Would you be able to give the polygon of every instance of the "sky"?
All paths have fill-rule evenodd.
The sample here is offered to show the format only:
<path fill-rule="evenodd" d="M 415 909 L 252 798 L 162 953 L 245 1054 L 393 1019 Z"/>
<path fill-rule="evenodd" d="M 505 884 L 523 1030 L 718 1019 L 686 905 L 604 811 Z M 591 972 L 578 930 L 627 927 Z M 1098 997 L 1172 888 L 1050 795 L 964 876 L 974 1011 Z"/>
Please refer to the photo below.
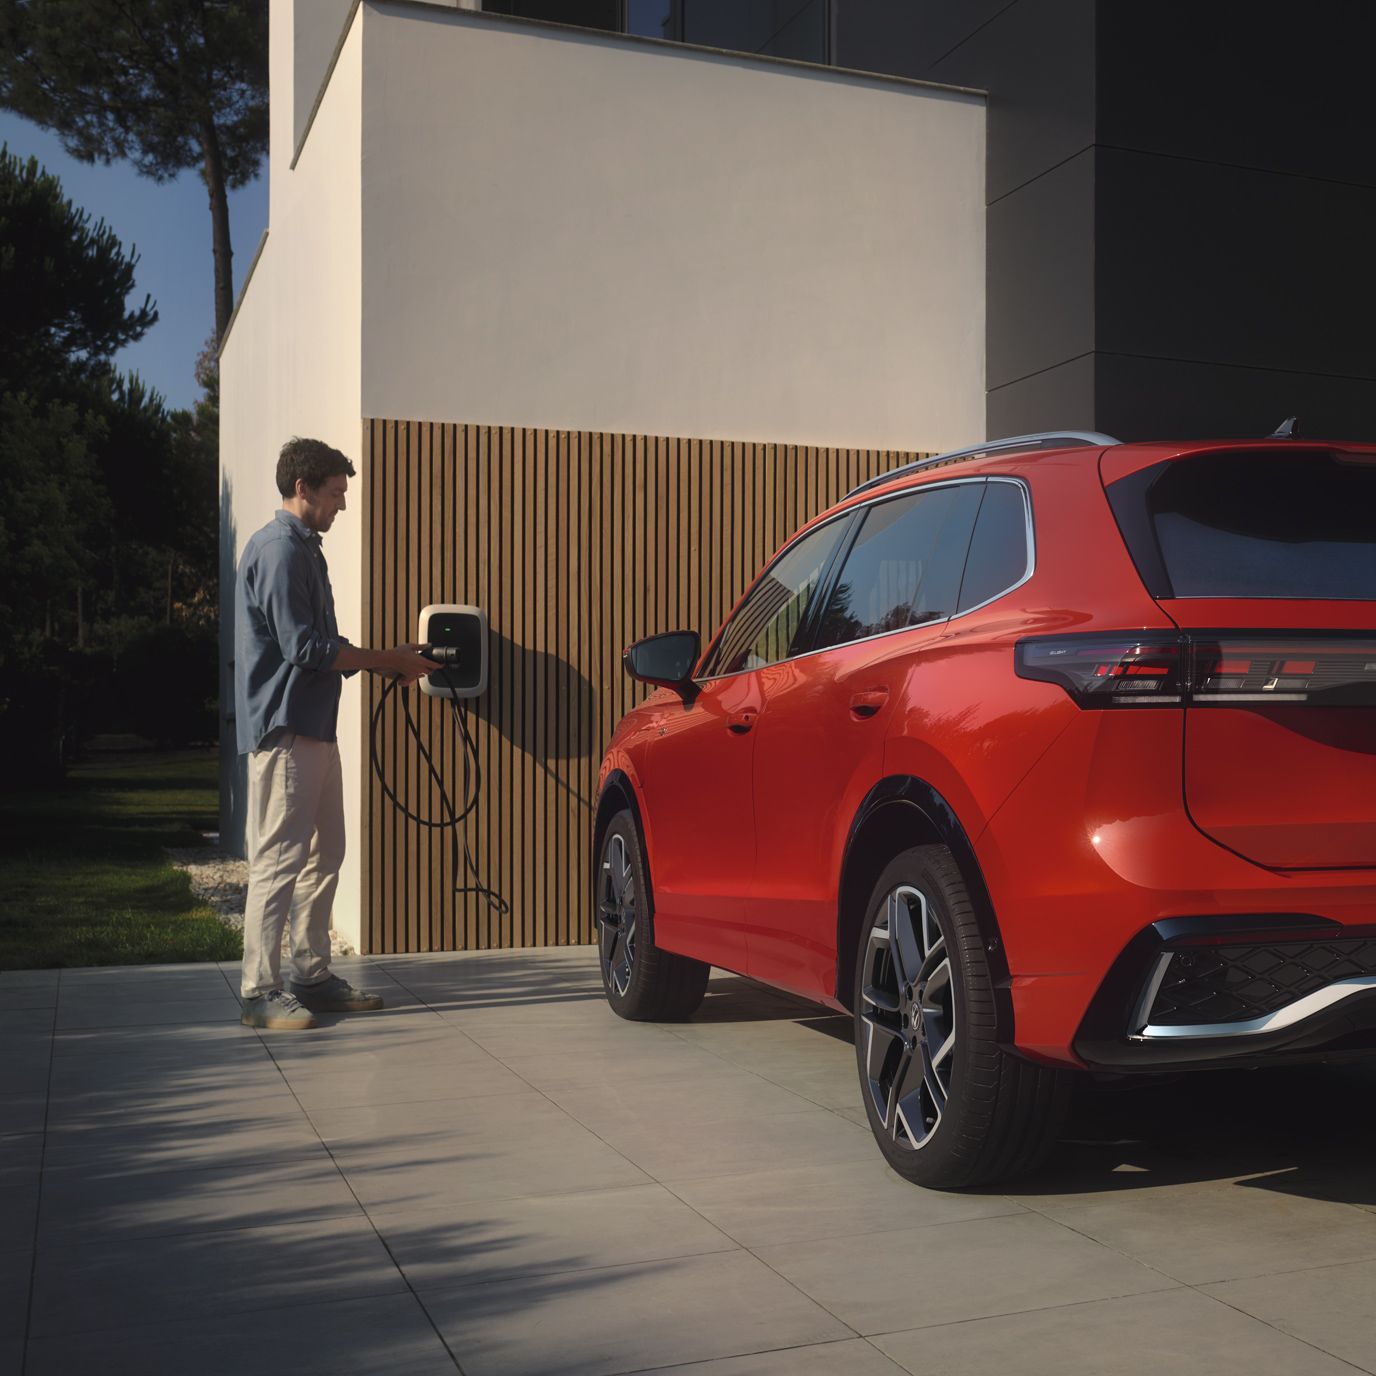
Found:
<path fill-rule="evenodd" d="M 21 157 L 34 156 L 61 181 L 65 196 L 95 219 L 104 219 L 129 251 L 138 250 L 132 308 L 141 305 L 145 294 L 151 295 L 159 311 L 159 320 L 142 339 L 116 354 L 115 363 L 122 370 L 136 372 L 174 407 L 189 407 L 201 393 L 194 377 L 194 362 L 214 328 L 212 234 L 208 198 L 203 182 L 195 172 L 184 173 L 172 182 L 160 184 L 137 175 L 129 163 L 87 166 L 66 155 L 58 137 L 8 112 L 0 111 L 0 141 Z M 266 161 L 256 181 L 229 195 L 235 301 L 268 220 Z"/>

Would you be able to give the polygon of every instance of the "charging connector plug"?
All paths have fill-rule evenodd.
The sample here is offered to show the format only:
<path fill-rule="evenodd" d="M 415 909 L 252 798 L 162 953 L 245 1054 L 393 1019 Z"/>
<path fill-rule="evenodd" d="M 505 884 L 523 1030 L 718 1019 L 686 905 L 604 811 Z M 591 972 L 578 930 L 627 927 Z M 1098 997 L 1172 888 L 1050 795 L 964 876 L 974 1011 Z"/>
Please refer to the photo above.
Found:
<path fill-rule="evenodd" d="M 422 657 L 443 665 L 457 665 L 460 661 L 460 646 L 439 646 L 426 644 L 421 646 L 420 653 Z"/>

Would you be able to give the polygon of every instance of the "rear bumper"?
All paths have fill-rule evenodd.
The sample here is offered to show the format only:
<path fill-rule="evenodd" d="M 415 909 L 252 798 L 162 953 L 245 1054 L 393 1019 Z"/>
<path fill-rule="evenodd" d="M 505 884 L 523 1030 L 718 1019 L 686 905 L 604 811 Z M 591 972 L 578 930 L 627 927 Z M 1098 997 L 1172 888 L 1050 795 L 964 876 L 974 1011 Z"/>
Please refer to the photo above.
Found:
<path fill-rule="evenodd" d="M 1163 983 L 1180 973 L 1160 966 L 1159 957 L 1188 938 L 1215 943 L 1271 924 L 1278 934 L 1300 929 L 1304 939 L 1353 941 L 1376 932 L 1376 869 L 1285 871 L 1267 869 L 1223 848 L 1194 826 L 1184 805 L 1181 782 L 1181 714 L 1164 712 L 1117 719 L 1106 713 L 1085 713 L 1038 763 L 974 842 L 1004 943 L 1013 1012 L 1012 1050 L 1043 1063 L 1124 1070 L 1220 1064 L 1328 1049 L 1367 1036 L 1373 1010 L 1373 991 L 1357 980 L 1376 974 L 1376 943 L 1364 965 L 1339 970 L 1230 1009 L 1215 1004 L 1204 1017 L 1187 1017 L 1178 1004 L 1168 1022 L 1152 1019 L 1153 998 L 1143 1003 L 1154 975 Z M 1169 923 L 1200 923 L 1192 938 Z M 1309 997 L 1330 985 L 1342 986 L 1320 998 Z"/>
<path fill-rule="evenodd" d="M 1086 1066 L 1120 1072 L 1234 1064 L 1376 1043 L 1376 938 L 1312 915 L 1271 914 L 1265 917 L 1175 919 L 1156 922 L 1128 944 L 1097 991 L 1074 1040 L 1075 1055 Z"/>

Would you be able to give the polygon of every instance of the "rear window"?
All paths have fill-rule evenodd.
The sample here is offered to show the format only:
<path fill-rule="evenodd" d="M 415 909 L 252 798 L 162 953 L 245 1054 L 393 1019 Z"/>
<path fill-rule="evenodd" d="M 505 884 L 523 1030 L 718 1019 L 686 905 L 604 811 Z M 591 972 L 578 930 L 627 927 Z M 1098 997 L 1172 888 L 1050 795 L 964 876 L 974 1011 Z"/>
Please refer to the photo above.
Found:
<path fill-rule="evenodd" d="M 1131 553 L 1150 591 L 1157 597 L 1262 598 L 1376 600 L 1376 461 L 1321 451 L 1278 453 L 1217 454 L 1165 462 L 1109 485 L 1108 496 Z"/>

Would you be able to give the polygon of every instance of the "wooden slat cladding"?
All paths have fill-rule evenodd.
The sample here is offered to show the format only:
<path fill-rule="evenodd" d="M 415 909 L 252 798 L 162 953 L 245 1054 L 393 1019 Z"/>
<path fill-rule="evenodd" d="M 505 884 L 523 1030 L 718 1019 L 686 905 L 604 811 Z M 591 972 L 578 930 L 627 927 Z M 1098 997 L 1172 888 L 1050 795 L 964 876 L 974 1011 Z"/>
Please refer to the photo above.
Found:
<path fill-rule="evenodd" d="M 477 806 L 467 823 L 467 842 L 483 881 L 507 898 L 512 911 L 502 916 L 477 894 L 458 892 L 448 836 L 408 821 L 388 802 L 370 769 L 366 787 L 364 851 L 365 942 L 374 953 L 563 944 L 592 940 L 590 849 L 597 769 L 618 718 L 647 693 L 621 671 L 620 653 L 631 640 L 660 631 L 692 627 L 708 638 L 767 559 L 795 529 L 858 483 L 919 456 L 909 453 L 383 420 L 364 422 L 366 567 L 364 593 L 367 644 L 379 646 L 415 639 L 420 608 L 432 602 L 474 603 L 486 609 L 491 631 L 488 693 L 467 709 L 483 775 Z M 420 814 L 437 817 L 440 805 L 398 710 L 388 704 L 379 737 L 389 785 Z M 463 782 L 463 752 L 447 703 L 413 692 L 408 698 L 427 747 L 459 799 Z M 372 677 L 365 686 L 368 721 L 382 685 Z"/>

